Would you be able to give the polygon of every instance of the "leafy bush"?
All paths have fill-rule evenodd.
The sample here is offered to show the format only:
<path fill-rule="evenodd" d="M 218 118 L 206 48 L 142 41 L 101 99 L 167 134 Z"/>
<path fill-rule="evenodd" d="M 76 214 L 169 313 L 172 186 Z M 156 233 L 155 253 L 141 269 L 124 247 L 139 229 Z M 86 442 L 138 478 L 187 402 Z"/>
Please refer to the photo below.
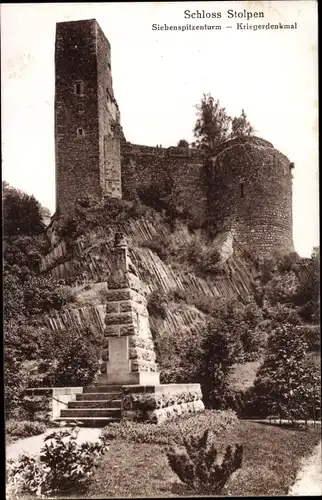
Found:
<path fill-rule="evenodd" d="M 275 329 L 270 336 L 266 355 L 257 375 L 253 389 L 248 392 L 246 411 L 258 412 L 262 415 L 277 415 L 281 418 L 294 419 L 306 419 L 315 416 L 320 412 L 321 402 L 320 374 L 316 367 L 307 356 L 308 348 L 301 330 L 300 326 L 285 324 Z"/>
<path fill-rule="evenodd" d="M 240 356 L 242 350 L 242 346 L 240 340 L 236 334 L 236 326 L 234 330 L 227 326 L 224 322 L 213 320 L 208 325 L 200 350 L 197 354 L 197 358 L 194 363 L 196 372 L 195 378 L 199 380 L 201 385 L 205 404 L 207 407 L 224 409 L 223 404 L 223 399 L 228 388 L 228 378 L 233 365 Z"/>
<path fill-rule="evenodd" d="M 170 239 L 165 237 L 159 236 L 158 236 L 152 240 L 143 241 L 142 246 L 148 248 L 158 255 L 161 260 L 165 262 L 167 262 L 167 260 L 169 256 L 169 249 Z"/>
<path fill-rule="evenodd" d="M 147 303 L 147 308 L 150 315 L 155 317 L 159 317 L 163 319 L 165 319 L 167 315 L 167 309 L 168 311 L 167 302 L 167 295 L 161 291 L 159 290 L 155 290 L 148 296 Z"/>
<path fill-rule="evenodd" d="M 89 328 L 81 329 L 72 328 L 67 331 L 62 331 L 48 332 L 47 336 L 43 335 L 43 343 L 40 355 L 41 362 L 39 367 L 42 374 L 42 385 L 49 386 L 85 386 L 95 382 L 95 378 L 99 371 L 102 337 L 94 334 Z"/>
<path fill-rule="evenodd" d="M 143 216 L 147 216 L 152 212 L 149 208 L 136 201 L 134 202 L 121 199 L 111 198 L 105 198 L 99 201 L 88 196 L 77 199 L 74 208 L 73 213 L 66 217 L 60 218 L 57 228 L 58 235 L 72 245 L 77 238 L 98 228 L 104 228 L 105 231 L 119 226 L 130 219 L 137 219 Z"/>
<path fill-rule="evenodd" d="M 208 445 L 208 437 L 209 431 L 207 430 L 198 438 L 196 437 L 184 438 L 184 450 L 173 447 L 167 454 L 168 462 L 172 470 L 178 475 L 179 479 L 197 493 L 212 495 L 221 493 L 231 475 L 242 466 L 243 450 L 243 446 L 237 444 L 234 450 L 230 445 L 227 447 L 221 464 L 218 463 L 218 453 L 214 445 Z"/>
<path fill-rule="evenodd" d="M 194 436 L 201 431 L 209 429 L 210 433 L 216 436 L 221 434 L 223 431 L 233 427 L 238 421 L 236 413 L 230 410 L 224 411 L 215 411 L 207 410 L 200 414 L 181 418 L 175 421 L 165 422 L 159 425 L 144 423 L 138 423 L 130 421 L 124 421 L 120 423 L 110 423 L 103 431 L 104 438 L 108 440 L 115 439 L 123 439 L 129 442 L 136 443 L 140 443 L 168 445 L 174 442 L 182 445 L 186 436 Z"/>
<path fill-rule="evenodd" d="M 23 420 L 25 421 L 8 420 L 5 425 L 6 433 L 10 436 L 18 438 L 25 438 L 43 433 L 48 429 L 45 423 L 34 421 L 29 421 Z"/>
<path fill-rule="evenodd" d="M 23 192 L 10 186 L 10 185 L 3 181 L 2 187 L 3 191 L 3 228 L 5 236 L 18 235 L 30 235 L 43 233 L 45 228 L 44 224 L 42 220 L 41 206 L 34 196 L 30 196 Z"/>
<path fill-rule="evenodd" d="M 183 290 L 178 288 L 168 292 L 168 299 L 177 302 L 183 302 L 190 305 L 194 306 L 201 311 L 206 314 L 212 314 L 216 307 L 216 302 L 213 297 L 210 297 L 201 292 L 197 290 Z"/>
<path fill-rule="evenodd" d="M 149 206 L 153 208 L 157 211 L 160 212 L 168 209 L 168 201 L 167 199 L 169 195 L 169 189 L 168 191 L 164 185 L 153 183 L 146 186 L 139 186 L 137 190 L 138 197 L 143 204 Z"/>
<path fill-rule="evenodd" d="M 80 444 L 77 443 L 77 437 L 79 429 L 75 428 L 71 431 L 67 430 L 54 432 L 47 436 L 39 458 L 34 458 L 27 455 L 22 455 L 16 460 L 12 460 L 8 461 L 8 482 L 9 490 L 12 495 L 23 494 L 33 494 L 37 496 L 49 496 L 61 493 L 67 494 L 75 492 L 80 493 L 86 491 L 90 483 L 98 463 L 98 458 L 108 450 L 105 440 L 94 443 L 87 442 Z M 46 442 L 51 440 L 50 445 Z"/>
<path fill-rule="evenodd" d="M 300 327 L 305 341 L 307 343 L 309 352 L 310 351 L 320 351 L 321 345 L 321 330 L 320 325 L 304 325 Z"/>

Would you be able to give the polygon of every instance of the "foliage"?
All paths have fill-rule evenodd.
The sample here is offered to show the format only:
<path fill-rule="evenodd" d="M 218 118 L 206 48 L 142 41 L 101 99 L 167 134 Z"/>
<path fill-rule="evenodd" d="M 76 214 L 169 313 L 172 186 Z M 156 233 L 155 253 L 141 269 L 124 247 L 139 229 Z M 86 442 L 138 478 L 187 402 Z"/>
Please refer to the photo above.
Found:
<path fill-rule="evenodd" d="M 184 450 L 173 447 L 167 454 L 168 461 L 171 468 L 178 476 L 182 482 L 186 484 L 195 491 L 202 494 L 220 494 L 232 474 L 242 466 L 243 450 L 243 445 L 236 445 L 235 450 L 229 445 L 226 449 L 221 465 L 218 462 L 218 453 L 213 443 L 209 447 L 208 440 L 209 431 L 207 429 L 199 438 L 193 437 L 185 438 L 184 443 Z"/>
<path fill-rule="evenodd" d="M 188 148 L 189 148 L 189 142 L 186 140 L 184 139 L 182 139 L 178 141 L 177 147 Z"/>
<path fill-rule="evenodd" d="M 140 186 L 137 191 L 139 199 L 143 204 L 153 208 L 154 209 L 159 212 L 163 210 L 167 210 L 168 206 L 168 197 L 170 193 L 163 185 L 156 183 L 152 183 L 146 186 Z"/>
<path fill-rule="evenodd" d="M 233 118 L 227 115 L 225 108 L 221 107 L 219 100 L 215 100 L 210 93 L 204 94 L 200 102 L 197 106 L 197 120 L 194 129 L 194 134 L 197 140 L 196 146 L 209 154 L 213 153 L 220 144 L 231 138 L 237 138 L 251 135 L 254 131 L 254 129 L 247 119 L 245 111 L 243 109 L 240 116 Z"/>
<path fill-rule="evenodd" d="M 34 458 L 27 455 L 22 455 L 15 461 L 8 461 L 8 473 L 9 487 L 12 493 L 19 493 L 34 494 L 37 496 L 49 496 L 61 493 L 84 492 L 88 487 L 98 464 L 98 458 L 105 453 L 108 448 L 105 440 L 94 443 L 87 442 L 79 444 L 77 442 L 79 428 L 75 428 L 71 431 L 67 430 L 54 432 L 46 436 L 44 445 L 39 458 Z M 52 441 L 48 444 L 48 440 Z"/>
<path fill-rule="evenodd" d="M 72 328 L 67 331 L 46 332 L 42 339 L 43 344 L 40 353 L 39 371 L 41 376 L 41 384 L 45 386 L 85 386 L 95 382 L 95 378 L 99 370 L 102 337 L 93 333 L 90 329 L 86 328 L 80 329 Z"/>
<path fill-rule="evenodd" d="M 42 422 L 24 420 L 22 421 L 18 421 L 13 419 L 6 421 L 5 427 L 6 434 L 18 438 L 26 438 L 32 436 L 41 434 L 46 432 L 47 428 L 46 424 Z"/>
<path fill-rule="evenodd" d="M 205 314 L 212 314 L 214 311 L 216 306 L 216 302 L 214 298 L 209 296 L 204 293 L 194 289 L 190 290 L 184 290 L 179 288 L 175 288 L 177 289 L 170 290 L 167 295 L 169 300 L 179 303 L 181 302 L 190 305 L 194 306 L 198 309 Z"/>
<path fill-rule="evenodd" d="M 159 290 L 155 290 L 148 296 L 147 303 L 147 308 L 150 316 L 159 317 L 163 319 L 165 319 L 167 315 L 167 295 L 161 291 Z"/>
<path fill-rule="evenodd" d="M 24 418 L 23 413 L 23 407 L 22 403 L 23 399 L 23 394 L 29 383 L 30 379 L 30 374 L 28 370 L 21 361 L 18 361 L 15 357 L 13 353 L 8 353 L 5 349 L 4 372 L 4 388 L 5 386 L 4 396 L 5 406 L 4 404 L 6 418 L 17 418 L 19 419 Z"/>
<path fill-rule="evenodd" d="M 269 337 L 267 352 L 264 361 L 257 374 L 252 393 L 253 397 L 250 405 L 257 407 L 261 406 L 266 415 L 277 415 L 281 418 L 285 418 L 295 420 L 308 418 L 320 411 L 321 400 L 320 389 L 320 376 L 316 368 L 309 359 L 307 355 L 308 346 L 301 331 L 301 327 L 288 324 L 285 324 L 276 328 Z"/>
<path fill-rule="evenodd" d="M 305 324 L 307 325 L 302 325 L 300 326 L 300 330 L 302 333 L 304 339 L 308 346 L 308 350 L 311 351 L 320 352 L 321 346 L 321 330 L 320 325 L 315 325 Z"/>
<path fill-rule="evenodd" d="M 263 309 L 267 317 L 274 319 L 275 313 L 288 312 L 292 317 L 288 321 L 293 323 L 300 324 L 303 320 L 307 323 L 317 323 L 319 318 L 319 285 L 320 275 L 319 248 L 315 248 L 310 259 L 304 259 L 294 252 L 292 253 L 280 254 L 276 253 L 267 258 L 256 256 L 245 256 L 256 268 L 259 274 L 254 290 L 255 297 L 257 302 Z M 284 314 L 284 319 L 288 316 Z"/>
<path fill-rule="evenodd" d="M 220 408 L 225 407 L 224 398 L 225 400 L 225 394 L 228 389 L 228 378 L 233 365 L 241 354 L 242 346 L 238 338 L 232 330 L 222 321 L 213 320 L 208 325 L 205 337 L 202 344 L 199 356 L 196 361 L 197 377 L 201 384 L 205 406 L 213 408 Z"/>
<path fill-rule="evenodd" d="M 168 293 L 168 302 L 173 301 L 178 304 L 182 302 L 197 307 L 205 313 L 204 326 L 185 328 L 178 328 L 175 336 L 166 330 L 160 334 L 156 328 L 152 328 L 157 352 L 158 362 L 160 366 L 162 383 L 187 383 L 192 382 L 201 383 L 205 405 L 212 408 L 228 408 L 228 380 L 233 364 L 258 359 L 265 348 L 267 335 L 266 326 L 262 312 L 253 299 L 244 297 L 243 301 L 235 299 L 205 298 L 203 294 L 174 290 Z"/>
<path fill-rule="evenodd" d="M 231 128 L 231 138 L 238 138 L 248 136 L 254 133 L 254 129 L 253 127 L 247 119 L 246 114 L 244 110 L 242 110 L 240 117 L 236 117 L 232 119 Z"/>
<path fill-rule="evenodd" d="M 206 238 L 197 231 L 191 233 L 180 239 L 180 233 L 174 231 L 167 237 L 160 236 L 152 241 L 145 242 L 144 246 L 149 248 L 157 254 L 164 262 L 168 263 L 179 262 L 186 267 L 187 270 L 194 270 L 199 275 L 203 277 L 210 275 L 217 275 L 221 270 L 221 258 L 220 253 L 217 248 L 213 246 L 213 241 Z M 181 214 L 181 218 L 185 215 Z"/>
<path fill-rule="evenodd" d="M 230 443 L 239 443 L 244 445 L 243 466 L 231 478 L 225 489 L 225 495 L 234 498 L 247 497 L 286 496 L 304 459 L 310 456 L 321 439 L 321 433 L 320 426 L 311 426 L 304 432 L 275 425 L 265 425 L 241 419 L 234 427 L 229 427 L 214 436 L 209 436 L 220 454 L 224 453 L 226 445 Z M 164 446 L 156 444 L 140 444 L 117 438 L 110 442 L 109 453 L 102 458 L 100 466 L 97 470 L 88 495 L 92 498 L 164 498 L 184 496 L 191 496 L 195 494 L 184 485 L 174 481 L 174 475 L 167 463 Z M 206 429 L 198 430 L 198 420 L 195 420 L 195 431 L 198 435 Z M 216 410 L 211 413 L 217 414 Z"/>
<path fill-rule="evenodd" d="M 200 414 L 180 418 L 174 421 L 167 421 L 159 425 L 147 423 L 140 423 L 129 421 L 124 421 L 120 423 L 112 423 L 105 427 L 103 432 L 104 438 L 108 440 L 119 439 L 125 440 L 128 442 L 140 444 L 145 443 L 152 444 L 169 445 L 174 443 L 183 444 L 185 436 L 194 436 L 201 431 L 209 429 L 212 437 L 217 436 L 228 429 L 234 427 L 238 421 L 235 413 L 231 410 L 214 412 L 210 410 L 206 410 Z"/>
<path fill-rule="evenodd" d="M 60 218 L 57 228 L 58 235 L 71 244 L 74 243 L 77 238 L 98 228 L 103 228 L 105 232 L 111 232 L 116 228 L 131 219 L 136 219 L 149 214 L 149 209 L 143 205 L 137 202 L 132 202 L 116 198 L 104 198 L 99 201 L 87 195 L 76 200 L 74 207 L 73 213 L 68 216 Z"/>
<path fill-rule="evenodd" d="M 194 134 L 197 139 L 199 147 L 210 153 L 214 151 L 216 147 L 226 140 L 228 139 L 231 119 L 227 114 L 225 109 L 220 106 L 219 100 L 215 101 L 213 97 L 209 94 L 203 94 L 201 101 L 196 107 L 198 117 L 194 129 Z"/>
<path fill-rule="evenodd" d="M 23 192 L 10 186 L 7 182 L 2 182 L 3 204 L 3 229 L 5 237 L 15 235 L 36 235 L 44 232 L 45 227 L 42 220 L 41 204 L 32 196 L 30 196 Z"/>

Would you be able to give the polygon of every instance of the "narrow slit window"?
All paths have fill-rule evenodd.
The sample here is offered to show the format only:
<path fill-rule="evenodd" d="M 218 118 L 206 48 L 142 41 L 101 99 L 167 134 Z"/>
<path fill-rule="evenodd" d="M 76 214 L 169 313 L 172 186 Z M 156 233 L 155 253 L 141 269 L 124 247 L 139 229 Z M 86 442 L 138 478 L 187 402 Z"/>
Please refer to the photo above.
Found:
<path fill-rule="evenodd" d="M 82 128 L 78 128 L 77 131 L 77 136 L 80 137 L 84 136 L 85 135 L 84 133 L 84 129 Z"/>
<path fill-rule="evenodd" d="M 242 183 L 240 183 L 240 197 L 243 198 L 244 198 L 244 184 Z"/>
<path fill-rule="evenodd" d="M 74 93 L 77 95 L 81 95 L 79 96 L 83 95 L 83 90 L 84 90 L 83 86 L 83 82 L 76 82 L 74 85 Z"/>

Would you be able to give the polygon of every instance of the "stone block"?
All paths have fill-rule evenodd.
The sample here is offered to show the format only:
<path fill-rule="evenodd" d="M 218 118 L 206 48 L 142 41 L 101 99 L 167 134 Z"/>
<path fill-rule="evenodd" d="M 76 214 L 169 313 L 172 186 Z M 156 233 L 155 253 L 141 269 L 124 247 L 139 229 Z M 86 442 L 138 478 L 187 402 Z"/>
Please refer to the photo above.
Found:
<path fill-rule="evenodd" d="M 131 291 L 128 287 L 124 289 L 115 290 L 111 290 L 109 289 L 106 293 L 106 301 L 108 302 L 123 301 L 130 300 L 131 298 Z"/>
<path fill-rule="evenodd" d="M 105 325 L 120 325 L 124 324 L 124 325 L 132 323 L 133 319 L 132 314 L 130 313 L 120 313 L 118 314 L 107 314 L 105 317 Z"/>
<path fill-rule="evenodd" d="M 138 331 L 135 325 L 131 324 L 127 325 L 123 325 L 119 327 L 119 332 L 120 336 L 132 336 L 136 335 Z"/>
<path fill-rule="evenodd" d="M 108 314 L 113 313 L 117 313 L 122 312 L 124 311 L 120 311 L 119 302 L 108 302 L 106 305 L 106 313 Z"/>
<path fill-rule="evenodd" d="M 147 300 L 143 294 L 138 292 L 134 290 L 130 290 L 130 294 L 132 302 L 139 303 L 137 304 L 142 304 L 146 306 L 147 304 Z"/>
<path fill-rule="evenodd" d="M 107 337 L 113 337 L 120 336 L 120 326 L 118 325 L 108 325 L 110 326 L 106 326 L 104 330 L 104 336 Z"/>
<path fill-rule="evenodd" d="M 132 308 L 131 301 L 129 300 L 125 301 L 123 301 L 119 303 L 119 312 L 122 313 L 127 312 L 131 312 L 132 310 Z"/>

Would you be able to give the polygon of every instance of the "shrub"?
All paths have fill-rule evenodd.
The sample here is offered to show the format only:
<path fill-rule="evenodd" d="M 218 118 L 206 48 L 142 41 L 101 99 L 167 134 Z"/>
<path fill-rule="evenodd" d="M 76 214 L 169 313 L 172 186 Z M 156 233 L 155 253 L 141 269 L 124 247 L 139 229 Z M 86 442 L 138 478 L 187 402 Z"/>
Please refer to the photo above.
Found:
<path fill-rule="evenodd" d="M 68 217 L 59 219 L 59 224 L 57 227 L 57 232 L 60 237 L 65 239 L 72 246 L 77 238 L 98 228 L 102 228 L 106 231 L 117 227 L 129 219 L 136 219 L 149 214 L 152 210 L 137 202 L 127 201 L 122 199 L 110 198 L 104 198 L 99 201 L 86 195 L 76 201 L 73 212 Z"/>
<path fill-rule="evenodd" d="M 39 202 L 32 196 L 30 196 L 23 192 L 10 186 L 8 183 L 3 182 L 3 204 L 4 216 L 3 220 L 4 224 L 4 235 L 7 236 L 19 234 L 22 235 L 38 234 L 44 232 L 45 226 L 42 221 L 41 206 Z"/>
<path fill-rule="evenodd" d="M 8 479 L 10 494 L 15 495 L 20 493 L 33 494 L 40 496 L 46 495 L 47 496 L 61 493 L 84 492 L 88 488 L 98 463 L 98 458 L 108 449 L 105 440 L 94 443 L 87 442 L 80 444 L 77 443 L 78 428 L 74 428 L 72 431 L 66 430 L 53 432 L 44 439 L 45 444 L 38 459 L 25 455 L 20 456 L 17 460 L 12 460 L 8 461 Z M 51 444 L 47 444 L 48 439 L 52 441 Z"/>
<path fill-rule="evenodd" d="M 181 481 L 186 484 L 197 493 L 212 495 L 221 493 L 231 475 L 242 466 L 243 449 L 242 445 L 236 445 L 235 450 L 229 445 L 227 447 L 221 464 L 218 463 L 218 453 L 214 445 L 208 445 L 208 439 L 209 431 L 207 430 L 199 437 L 184 438 L 184 450 L 173 447 L 167 454 L 168 462 L 171 468 L 178 476 Z"/>
<path fill-rule="evenodd" d="M 221 409 L 224 399 L 225 393 L 228 389 L 228 378 L 233 365 L 240 356 L 243 347 L 237 334 L 238 330 L 237 326 L 233 329 L 222 321 L 213 320 L 208 324 L 201 348 L 194 363 L 196 367 L 196 373 L 195 377 L 200 381 L 204 398 L 205 405 L 212 408 Z"/>
<path fill-rule="evenodd" d="M 304 339 L 308 346 L 308 350 L 311 351 L 320 351 L 321 345 L 321 332 L 320 325 L 304 325 L 300 327 L 302 331 Z"/>
<path fill-rule="evenodd" d="M 45 423 L 34 421 L 29 421 L 23 420 L 25 421 L 8 420 L 5 425 L 6 433 L 10 436 L 18 438 L 25 438 L 43 433 L 48 429 Z"/>
<path fill-rule="evenodd" d="M 173 421 L 165 422 L 159 425 L 147 423 L 140 423 L 129 421 L 124 421 L 120 423 L 110 423 L 103 431 L 104 438 L 108 440 L 115 439 L 123 439 L 129 442 L 136 443 L 140 443 L 168 445 L 174 442 L 178 444 L 183 444 L 185 436 L 194 436 L 201 431 L 208 429 L 212 435 L 218 436 L 224 431 L 234 426 L 238 421 L 236 413 L 231 410 L 223 411 L 215 411 L 207 410 L 202 413 Z"/>
<path fill-rule="evenodd" d="M 188 290 L 190 291 L 179 289 L 173 289 L 168 294 L 168 299 L 177 302 L 183 302 L 190 305 L 194 306 L 202 312 L 206 314 L 210 314 L 214 311 L 216 302 L 213 297 L 210 297 L 203 293 L 197 290 Z"/>
<path fill-rule="evenodd" d="M 307 355 L 308 347 L 302 334 L 300 326 L 286 324 L 275 329 L 269 339 L 267 351 L 263 363 L 258 371 L 253 390 L 249 391 L 248 408 L 266 415 L 277 415 L 281 418 L 294 419 L 306 419 L 315 415 L 320 409 L 321 404 L 320 383 L 320 375 L 315 365 L 309 360 Z"/>
<path fill-rule="evenodd" d="M 167 302 L 167 295 L 161 291 L 159 290 L 154 290 L 148 297 L 147 304 L 147 308 L 150 315 L 155 317 L 159 317 L 163 319 L 165 319 L 167 315 L 167 309 L 168 311 Z"/>
<path fill-rule="evenodd" d="M 148 240 L 142 243 L 142 246 L 148 248 L 158 255 L 161 260 L 165 262 L 166 262 L 169 256 L 169 247 L 170 239 L 166 237 L 157 236 L 154 240 Z"/>
<path fill-rule="evenodd" d="M 49 337 L 44 336 L 41 355 L 40 371 L 43 371 L 43 377 L 42 384 L 52 386 L 85 386 L 95 382 L 95 378 L 99 371 L 102 338 L 93 334 L 91 330 L 87 328 L 80 330 L 72 328 L 67 331 L 61 331 L 51 332 Z"/>

